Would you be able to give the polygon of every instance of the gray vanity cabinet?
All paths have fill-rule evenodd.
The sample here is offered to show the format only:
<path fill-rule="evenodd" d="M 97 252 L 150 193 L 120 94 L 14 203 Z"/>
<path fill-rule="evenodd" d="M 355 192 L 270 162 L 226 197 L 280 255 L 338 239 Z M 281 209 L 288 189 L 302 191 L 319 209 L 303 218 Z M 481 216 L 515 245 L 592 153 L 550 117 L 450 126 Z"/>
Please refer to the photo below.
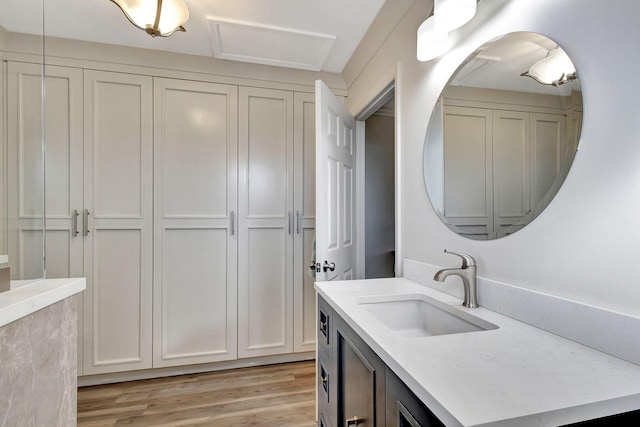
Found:
<path fill-rule="evenodd" d="M 338 425 L 345 426 L 372 427 L 385 425 L 385 374 L 386 366 L 382 361 L 342 319 L 334 314 L 334 323 L 336 327 L 335 337 L 337 372 L 337 405 Z"/>
<path fill-rule="evenodd" d="M 444 424 L 439 421 L 413 393 L 395 374 L 391 369 L 387 368 L 386 373 L 386 426 L 391 427 L 412 427 L 443 426 Z"/>
<path fill-rule="evenodd" d="M 318 362 L 317 366 L 318 422 L 320 427 L 347 427 L 408 426 L 415 427 L 438 426 L 442 425 L 437 419 L 361 338 L 357 333 L 353 331 L 341 317 L 335 313 L 326 301 L 318 296 Z"/>
<path fill-rule="evenodd" d="M 337 364 L 333 363 L 334 358 L 333 353 L 334 347 L 332 343 L 334 336 L 333 329 L 333 312 L 331 308 L 322 298 L 318 297 L 317 322 L 318 326 L 317 341 L 317 387 L 318 419 L 320 427 L 332 427 L 337 424 L 337 388 L 334 382 L 337 377 L 336 369 Z"/>

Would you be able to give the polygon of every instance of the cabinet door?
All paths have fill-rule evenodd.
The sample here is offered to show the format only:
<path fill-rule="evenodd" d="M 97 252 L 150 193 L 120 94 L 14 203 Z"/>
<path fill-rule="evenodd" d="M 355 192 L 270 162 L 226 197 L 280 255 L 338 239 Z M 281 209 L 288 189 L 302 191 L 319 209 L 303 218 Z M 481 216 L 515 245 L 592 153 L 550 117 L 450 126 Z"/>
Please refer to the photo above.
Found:
<path fill-rule="evenodd" d="M 334 358 L 335 338 L 337 334 L 333 319 L 334 315 L 332 308 L 322 297 L 318 296 L 317 301 L 318 306 L 317 315 L 318 334 L 317 361 L 316 367 L 317 371 L 317 403 L 318 415 L 324 420 L 325 424 L 330 425 L 337 424 L 337 365 Z"/>
<path fill-rule="evenodd" d="M 293 189 L 293 92 L 241 87 L 239 94 L 239 232 L 238 313 L 238 357 L 249 357 L 289 353 L 293 352 L 293 235 L 294 231 Z"/>
<path fill-rule="evenodd" d="M 316 326 L 315 317 L 315 297 L 314 280 L 308 273 L 312 256 L 315 234 L 315 95 L 310 93 L 295 93 L 294 100 L 294 163 L 295 179 L 294 188 L 295 228 L 294 251 L 294 352 L 315 351 Z"/>
<path fill-rule="evenodd" d="M 486 239 L 493 231 L 493 193 L 492 189 L 493 175 L 492 155 L 493 147 L 493 122 L 491 110 L 476 108 L 445 106 L 443 110 L 444 114 L 444 215 L 449 223 L 458 226 L 461 234 L 478 239 Z"/>
<path fill-rule="evenodd" d="M 43 247 L 44 243 L 43 229 L 44 205 L 44 158 L 43 135 L 42 76 L 43 70 L 41 65 L 9 62 L 7 69 L 7 137 L 8 141 L 6 165 L 7 165 L 8 251 L 11 268 L 11 279 L 16 280 L 38 279 L 44 277 Z"/>
<path fill-rule="evenodd" d="M 154 318 L 154 367 L 228 360 L 237 358 L 237 249 L 234 216 L 237 206 L 237 87 L 217 84 L 164 79 L 154 79 L 154 153 L 155 185 Z"/>
<path fill-rule="evenodd" d="M 85 70 L 84 76 L 84 191 L 85 207 L 83 224 L 85 273 L 87 280 L 84 309 L 84 374 L 93 374 L 151 368 L 152 220 L 152 83 L 151 77 Z"/>
<path fill-rule="evenodd" d="M 444 425 L 411 391 L 395 374 L 392 370 L 386 367 L 386 427 L 440 427 Z"/>
<path fill-rule="evenodd" d="M 531 202 L 535 215 L 541 212 L 548 205 L 562 183 L 569 167 L 564 167 L 567 163 L 568 145 L 566 127 L 566 116 L 558 114 L 531 113 L 531 153 L 530 157 L 531 167 Z"/>
<path fill-rule="evenodd" d="M 334 315 L 334 322 L 336 329 L 334 345 L 336 350 L 334 354 L 337 365 L 337 420 L 336 425 L 367 427 L 384 426 L 386 421 L 385 388 L 385 364 L 343 320 Z"/>
<path fill-rule="evenodd" d="M 493 110 L 493 188 L 494 210 L 494 229 L 498 236 L 503 236 L 507 228 L 518 222 L 530 212 L 529 177 L 529 160 L 530 114 L 526 112 Z M 507 231 L 511 233 L 525 225 L 525 223 Z"/>

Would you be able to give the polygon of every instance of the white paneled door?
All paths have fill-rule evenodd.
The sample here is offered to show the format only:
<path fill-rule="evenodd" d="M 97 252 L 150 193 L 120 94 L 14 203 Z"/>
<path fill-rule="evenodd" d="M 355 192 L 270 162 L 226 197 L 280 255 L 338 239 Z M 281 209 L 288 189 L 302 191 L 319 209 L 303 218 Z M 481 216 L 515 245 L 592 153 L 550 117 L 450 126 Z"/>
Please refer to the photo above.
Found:
<path fill-rule="evenodd" d="M 84 375 L 151 368 L 152 274 L 152 180 L 152 77 L 84 70 L 84 196 L 85 208 L 82 213 L 83 222 L 85 274 L 87 278 L 84 309 Z"/>
<path fill-rule="evenodd" d="M 295 215 L 293 211 L 294 183 L 293 156 L 293 92 L 268 89 L 241 87 L 239 94 L 239 211 L 238 323 L 238 357 L 249 357 L 291 353 L 293 349 L 293 234 L 295 230 Z"/>
<path fill-rule="evenodd" d="M 154 355 L 154 367 L 161 367 L 236 359 L 237 355 L 237 233 L 235 222 L 237 209 L 237 86 L 156 78 L 154 82 L 154 162 L 155 174 Z"/>
<path fill-rule="evenodd" d="M 316 263 L 317 267 L 316 280 L 348 280 L 358 277 L 356 270 L 356 189 L 355 181 L 356 175 L 356 120 L 352 117 L 343 104 L 322 81 L 316 80 L 316 87 L 316 227 Z"/>

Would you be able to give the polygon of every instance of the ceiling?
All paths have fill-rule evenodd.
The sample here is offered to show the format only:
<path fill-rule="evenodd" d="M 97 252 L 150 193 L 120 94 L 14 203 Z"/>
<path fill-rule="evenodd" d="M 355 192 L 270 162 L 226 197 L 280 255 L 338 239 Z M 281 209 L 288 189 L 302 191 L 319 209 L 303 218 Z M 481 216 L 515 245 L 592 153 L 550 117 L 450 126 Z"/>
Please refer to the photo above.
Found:
<path fill-rule="evenodd" d="M 468 86 L 525 92 L 567 96 L 573 91 L 580 91 L 579 79 L 558 87 L 540 84 L 532 79 L 520 75 L 532 65 L 546 56 L 548 52 L 558 46 L 554 41 L 542 35 L 529 32 L 514 32 L 498 38 L 487 43 L 474 52 L 469 58 L 456 72 L 450 83 L 454 86 Z"/>
<path fill-rule="evenodd" d="M 221 58 L 340 73 L 385 1 L 382 0 L 185 0 L 191 15 L 185 26 L 186 33 L 178 32 L 168 38 L 152 37 L 130 24 L 118 7 L 109 0 L 0 0 L 0 25 L 10 32 L 42 34 L 42 1 L 45 5 L 45 32 L 49 36 L 153 49 L 205 56 Z M 212 24 L 208 17 L 218 20 Z M 213 37 L 217 33 L 219 40 Z"/>

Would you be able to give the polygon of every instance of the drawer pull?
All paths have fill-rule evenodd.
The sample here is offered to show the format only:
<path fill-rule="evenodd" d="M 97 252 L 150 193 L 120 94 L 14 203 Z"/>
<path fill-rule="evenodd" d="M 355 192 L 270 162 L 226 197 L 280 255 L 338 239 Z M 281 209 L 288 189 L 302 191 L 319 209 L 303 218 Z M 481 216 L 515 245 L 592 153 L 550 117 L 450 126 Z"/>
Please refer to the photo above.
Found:
<path fill-rule="evenodd" d="M 354 417 L 346 419 L 346 427 L 354 426 L 358 426 L 361 423 L 365 421 L 365 419 L 363 418 L 359 418 L 356 416 L 354 416 Z"/>

